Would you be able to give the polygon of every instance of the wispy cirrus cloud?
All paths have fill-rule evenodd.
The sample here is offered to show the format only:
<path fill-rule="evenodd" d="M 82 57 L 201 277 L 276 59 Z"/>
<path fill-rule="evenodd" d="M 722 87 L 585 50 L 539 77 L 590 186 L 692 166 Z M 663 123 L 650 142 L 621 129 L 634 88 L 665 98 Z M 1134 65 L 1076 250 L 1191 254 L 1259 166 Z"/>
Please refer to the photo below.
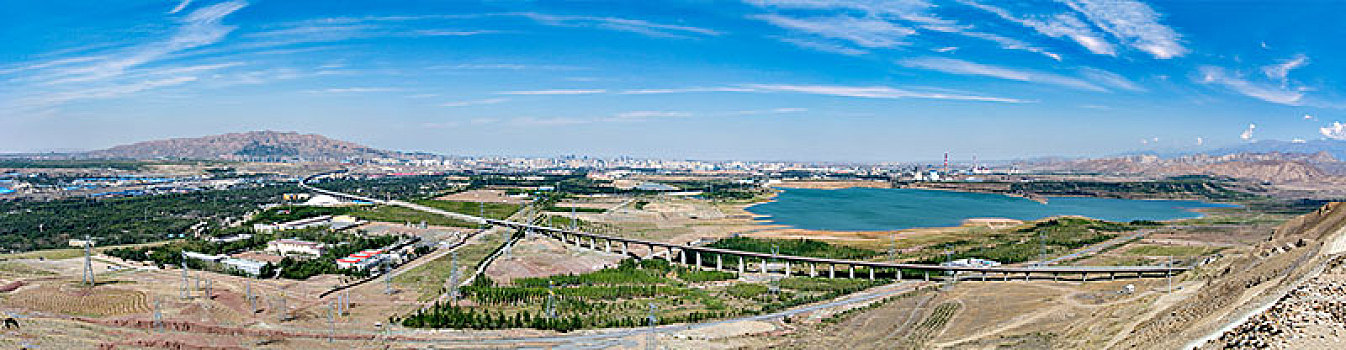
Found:
<path fill-rule="evenodd" d="M 1308 65 L 1309 59 L 1305 54 L 1298 54 L 1291 58 L 1283 60 L 1278 63 L 1261 67 L 1263 72 L 1269 79 L 1279 81 L 1283 87 L 1287 87 L 1289 83 L 1288 75 L 1293 70 Z"/>
<path fill-rule="evenodd" d="M 904 39 L 916 33 L 913 29 L 897 25 L 888 21 L 875 18 L 842 15 L 821 17 L 791 17 L 773 14 L 750 16 L 752 18 L 764 21 L 780 27 L 833 39 L 842 40 L 855 45 L 866 48 L 889 48 L 908 44 Z"/>
<path fill-rule="evenodd" d="M 243 62 L 234 62 L 182 65 L 162 64 L 178 55 L 221 42 L 235 30 L 235 26 L 224 24 L 224 18 L 249 5 L 243 1 L 226 1 L 195 9 L 183 16 L 169 16 L 173 23 L 158 39 L 153 38 L 134 45 L 85 45 L 94 49 L 69 51 L 80 55 L 57 58 L 41 62 L 20 64 L 3 70 L 0 74 L 24 73 L 10 81 L 20 97 L 14 99 L 23 108 L 51 108 L 70 102 L 89 99 L 102 99 L 125 96 L 164 87 L 175 86 L 198 81 L 204 73 L 240 66 Z"/>
<path fill-rule="evenodd" d="M 1090 91 L 1107 91 L 1107 89 L 1081 79 L 1050 73 L 1028 70 L 1016 69 L 947 58 L 925 57 L 900 60 L 898 64 L 907 67 L 930 70 L 953 74 L 983 76 L 1002 79 L 1055 85 Z"/>
<path fill-rule="evenodd" d="M 925 91 L 917 91 L 884 86 L 853 86 L 819 85 L 760 84 L 754 84 L 749 86 L 761 92 L 786 92 L 833 96 L 879 99 L 902 99 L 911 98 L 992 102 L 1015 103 L 1024 103 L 1029 101 L 1019 99 L 945 92 Z"/>
<path fill-rule="evenodd" d="M 780 27 L 841 42 L 846 45 L 786 37 L 777 39 L 803 48 L 849 55 L 861 55 L 869 52 L 848 45 L 871 48 L 885 48 L 906 45 L 919 36 L 921 31 L 951 34 L 991 42 L 1003 49 L 1034 52 L 1060 61 L 1060 55 L 1019 39 L 977 30 L 974 26 L 959 23 L 955 20 L 939 17 L 933 13 L 934 5 L 925 0 L 879 1 L 853 0 L 745 0 L 750 4 L 767 9 L 821 12 L 806 16 L 778 13 L 755 15 L 749 17 L 767 22 Z"/>
<path fill-rule="evenodd" d="M 605 89 L 550 89 L 548 90 L 536 90 L 514 91 L 509 91 L 497 92 L 497 94 L 510 95 L 575 95 L 600 94 L 608 91 Z"/>
<path fill-rule="evenodd" d="M 654 89 L 643 89 L 625 90 L 618 93 L 621 94 L 632 95 L 653 94 L 664 94 L 687 93 L 720 92 L 752 92 L 756 90 L 744 87 L 723 86 L 721 87 L 700 87 L 678 88 Z"/>
<path fill-rule="evenodd" d="M 445 107 L 461 107 L 483 105 L 497 104 L 509 101 L 509 99 L 503 98 L 487 98 L 489 99 L 470 100 L 460 101 L 456 101 L 440 104 L 440 106 Z"/>
<path fill-rule="evenodd" d="M 188 6 L 191 4 L 192 0 L 181 0 L 177 5 L 168 12 L 170 14 L 174 14 L 179 12 L 183 10 Z"/>
<path fill-rule="evenodd" d="M 1116 47 L 1073 13 L 1059 13 L 1048 17 L 1036 18 L 1018 16 L 1003 8 L 981 3 L 971 0 L 958 0 L 962 4 L 988 12 L 997 16 L 1004 20 L 1033 29 L 1039 33 L 1054 38 L 1069 38 L 1093 53 L 1114 56 L 1116 55 Z"/>
<path fill-rule="evenodd" d="M 569 15 L 559 15 L 530 12 L 522 12 L 518 13 L 506 13 L 493 15 L 514 16 L 527 18 L 544 25 L 567 27 L 587 27 L 635 33 L 648 36 L 659 37 L 686 38 L 697 36 L 717 36 L 723 34 L 719 31 L 707 28 L 685 25 L 658 23 L 647 20 L 611 17 Z"/>
<path fill-rule="evenodd" d="M 384 92 L 400 91 L 403 89 L 390 87 L 346 87 L 342 88 L 331 88 L 311 90 L 307 90 L 304 92 L 320 94 L 344 94 L 361 93 Z"/>
<path fill-rule="evenodd" d="M 1203 66 L 1198 68 L 1197 82 L 1222 86 L 1240 94 L 1273 103 L 1295 106 L 1302 105 L 1305 94 L 1301 89 L 1290 89 L 1276 84 L 1253 82 L 1236 73 L 1232 73 L 1220 67 L 1208 66 Z"/>
<path fill-rule="evenodd" d="M 1168 59 L 1185 55 L 1189 50 L 1181 44 L 1181 36 L 1171 28 L 1159 23 L 1160 15 L 1146 4 L 1133 0 L 1061 0 L 1069 7 L 1082 14 L 1093 24 L 1130 47 L 1146 52 L 1159 59 Z"/>

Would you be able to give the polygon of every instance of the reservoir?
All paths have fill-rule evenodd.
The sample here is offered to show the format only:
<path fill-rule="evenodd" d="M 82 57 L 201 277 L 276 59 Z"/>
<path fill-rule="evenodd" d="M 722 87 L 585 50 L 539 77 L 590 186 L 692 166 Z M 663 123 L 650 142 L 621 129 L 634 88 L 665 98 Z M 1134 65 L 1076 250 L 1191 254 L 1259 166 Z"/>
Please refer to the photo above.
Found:
<path fill-rule="evenodd" d="M 1006 218 L 1022 220 L 1033 220 L 1060 215 L 1075 215 L 1111 221 L 1154 220 L 1169 220 L 1201 217 L 1192 209 L 1227 207 L 1235 206 L 1196 201 L 1115 199 L 1111 198 L 1049 197 L 1046 204 L 1023 198 L 995 194 L 913 189 L 848 188 L 834 190 L 784 188 L 774 201 L 747 207 L 748 212 L 766 216 L 764 222 L 811 230 L 846 231 L 884 231 L 914 228 L 960 226 L 964 220 L 974 218 Z"/>

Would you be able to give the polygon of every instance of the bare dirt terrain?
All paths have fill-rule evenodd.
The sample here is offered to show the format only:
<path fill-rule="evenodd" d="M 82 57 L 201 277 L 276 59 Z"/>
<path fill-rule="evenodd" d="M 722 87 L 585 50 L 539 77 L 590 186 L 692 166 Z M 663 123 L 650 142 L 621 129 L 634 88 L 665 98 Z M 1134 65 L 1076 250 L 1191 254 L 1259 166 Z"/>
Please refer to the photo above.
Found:
<path fill-rule="evenodd" d="M 479 190 L 472 190 L 441 196 L 434 199 L 440 200 L 470 202 L 505 203 L 512 204 L 521 204 L 528 200 L 527 198 L 512 197 L 508 196 L 504 190 L 485 189 Z"/>

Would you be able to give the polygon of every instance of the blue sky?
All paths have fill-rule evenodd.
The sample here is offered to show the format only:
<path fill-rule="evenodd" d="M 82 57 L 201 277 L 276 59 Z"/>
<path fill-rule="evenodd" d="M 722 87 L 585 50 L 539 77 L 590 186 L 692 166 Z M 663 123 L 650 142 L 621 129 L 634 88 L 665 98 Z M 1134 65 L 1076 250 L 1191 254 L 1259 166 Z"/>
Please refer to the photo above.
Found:
<path fill-rule="evenodd" d="M 1049 155 L 1084 156 L 1146 150 L 1193 150 L 1268 139 L 1346 139 L 1346 103 L 1342 87 L 1346 3 L 1334 1 L 1257 2 L 1080 0 L 993 2 L 982 0 L 931 1 L 755 0 L 741 1 L 238 1 L 127 1 L 13 1 L 0 16 L 0 146 L 0 152 L 93 149 L 142 140 L 268 129 L 317 133 L 383 148 L 463 155 L 578 155 L 706 159 L 866 161 L 930 160 L 949 150 L 955 158 L 1003 159 Z"/>

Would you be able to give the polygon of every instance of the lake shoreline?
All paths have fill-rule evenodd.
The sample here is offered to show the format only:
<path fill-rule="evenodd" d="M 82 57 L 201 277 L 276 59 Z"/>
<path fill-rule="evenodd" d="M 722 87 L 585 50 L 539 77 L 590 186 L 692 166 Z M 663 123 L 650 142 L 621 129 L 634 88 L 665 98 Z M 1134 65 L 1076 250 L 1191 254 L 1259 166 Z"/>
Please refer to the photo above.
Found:
<path fill-rule="evenodd" d="M 824 191 L 829 192 L 848 189 L 864 189 L 856 187 L 829 189 L 812 188 L 772 188 L 776 190 L 768 199 L 734 206 L 751 217 L 753 222 L 768 230 L 808 231 L 842 233 L 896 233 L 918 231 L 960 229 L 970 227 L 1015 225 L 1064 217 L 1079 217 L 1105 221 L 1123 222 L 1141 220 L 1168 222 L 1202 218 L 1207 216 L 1206 210 L 1233 207 L 1237 205 L 1199 201 L 1162 199 L 1132 199 L 1082 196 L 1057 196 L 1047 197 L 1049 203 L 1054 199 L 1071 199 L 1064 207 L 1056 210 L 1082 210 L 1086 213 L 1066 213 L 1038 215 L 1031 212 L 1018 212 L 1010 214 L 1019 216 L 994 215 L 954 218 L 958 223 L 952 224 L 919 225 L 897 228 L 856 229 L 840 228 L 820 228 L 790 223 L 780 220 L 781 213 L 767 213 L 754 209 L 761 206 L 780 202 L 781 195 L 789 190 Z M 972 193 L 1030 200 L 1026 198 L 995 193 L 989 193 L 917 188 L 907 190 L 947 193 Z M 1081 203 L 1080 199 L 1115 201 L 1125 202 Z M 1111 208 L 1107 206 L 1128 205 L 1143 205 L 1139 208 Z M 1138 218 L 1118 220 L 1116 215 L 1132 215 Z M 957 215 L 968 210 L 950 210 L 948 215 Z M 954 198 L 960 201 L 979 201 L 977 198 Z M 907 215 L 914 218 L 929 216 L 922 213 Z M 995 203 L 989 205 L 1011 206 L 1013 203 Z M 913 210 L 910 208 L 893 208 L 892 210 Z M 1088 213 L 1089 209 L 1103 212 Z M 895 222 L 894 226 L 904 225 Z"/>

